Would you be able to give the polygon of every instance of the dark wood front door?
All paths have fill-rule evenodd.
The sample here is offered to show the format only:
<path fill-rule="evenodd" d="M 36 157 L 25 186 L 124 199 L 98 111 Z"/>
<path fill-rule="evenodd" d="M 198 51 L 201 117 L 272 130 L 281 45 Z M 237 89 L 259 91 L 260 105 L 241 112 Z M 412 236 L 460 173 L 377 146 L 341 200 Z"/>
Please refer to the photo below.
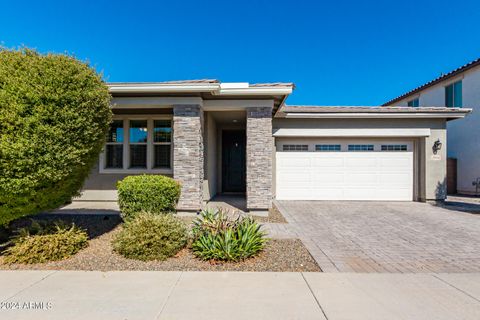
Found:
<path fill-rule="evenodd" d="M 246 135 L 244 130 L 224 130 L 222 133 L 222 192 L 245 192 L 246 188 Z"/>

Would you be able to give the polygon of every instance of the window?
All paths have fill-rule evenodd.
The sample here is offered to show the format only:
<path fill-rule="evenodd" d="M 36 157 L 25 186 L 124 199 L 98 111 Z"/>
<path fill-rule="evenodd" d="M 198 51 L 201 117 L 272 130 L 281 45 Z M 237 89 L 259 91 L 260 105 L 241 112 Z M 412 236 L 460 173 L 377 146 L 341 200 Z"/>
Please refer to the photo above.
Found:
<path fill-rule="evenodd" d="M 415 99 L 408 101 L 407 104 L 408 107 L 419 107 L 419 98 L 415 98 Z"/>
<path fill-rule="evenodd" d="M 381 150 L 384 151 L 407 151 L 407 145 L 381 145 Z"/>
<path fill-rule="evenodd" d="M 170 120 L 154 120 L 153 133 L 154 155 L 154 168 L 171 168 L 171 136 L 172 132 Z"/>
<path fill-rule="evenodd" d="M 153 119 L 149 117 L 145 119 L 128 119 L 126 116 L 125 120 L 116 119 L 112 122 L 107 138 L 105 149 L 105 153 L 100 162 L 100 172 L 109 173 L 116 173 L 120 170 L 128 172 L 134 172 L 139 173 L 152 171 L 154 172 L 171 171 L 172 155 L 172 123 L 171 119 Z"/>
<path fill-rule="evenodd" d="M 129 129 L 130 158 L 129 168 L 147 168 L 147 143 L 148 137 L 147 120 L 130 120 Z"/>
<path fill-rule="evenodd" d="M 348 151 L 374 151 L 374 145 L 348 145 Z"/>
<path fill-rule="evenodd" d="M 308 145 L 293 145 L 289 144 L 291 145 L 283 145 L 283 151 L 308 151 Z"/>
<path fill-rule="evenodd" d="M 453 83 L 445 87 L 445 106 L 448 107 L 454 107 L 458 108 L 462 107 L 462 81 L 458 81 L 458 82 Z"/>
<path fill-rule="evenodd" d="M 107 137 L 105 150 L 106 156 L 106 168 L 123 168 L 123 147 L 124 137 L 123 120 L 114 120 L 111 125 Z"/>
<path fill-rule="evenodd" d="M 315 151 L 341 151 L 341 145 L 316 145 L 315 147 Z"/>

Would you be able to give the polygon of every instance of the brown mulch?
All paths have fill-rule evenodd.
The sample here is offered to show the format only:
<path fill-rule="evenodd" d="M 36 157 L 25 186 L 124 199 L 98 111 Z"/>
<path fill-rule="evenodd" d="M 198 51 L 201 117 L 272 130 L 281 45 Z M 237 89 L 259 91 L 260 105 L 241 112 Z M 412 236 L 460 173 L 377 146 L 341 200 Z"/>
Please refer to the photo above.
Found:
<path fill-rule="evenodd" d="M 25 265 L 16 264 L 12 265 L 2 264 L 4 258 L 0 255 L 0 269 L 7 270 L 23 269 L 40 270 L 95 270 L 102 271 L 125 270 L 150 270 L 173 271 L 256 271 L 301 272 L 308 271 L 317 272 L 321 270 L 299 239 L 270 239 L 264 251 L 257 256 L 240 262 L 224 262 L 212 263 L 197 259 L 188 248 L 181 250 L 176 256 L 163 261 L 155 261 L 145 262 L 125 258 L 112 250 L 111 242 L 116 233 L 121 229 L 121 219 L 117 216 L 85 215 L 45 215 L 38 218 L 45 220 L 54 220 L 61 219 L 67 222 L 73 222 L 87 230 L 91 238 L 87 247 L 69 259 L 41 264 Z M 15 227 L 29 224 L 24 220 L 16 223 Z"/>

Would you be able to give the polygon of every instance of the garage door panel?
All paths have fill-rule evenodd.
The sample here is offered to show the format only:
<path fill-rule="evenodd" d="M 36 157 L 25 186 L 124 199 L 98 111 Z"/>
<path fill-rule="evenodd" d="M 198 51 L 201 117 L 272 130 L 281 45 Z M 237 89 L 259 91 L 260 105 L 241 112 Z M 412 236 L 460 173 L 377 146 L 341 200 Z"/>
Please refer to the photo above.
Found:
<path fill-rule="evenodd" d="M 294 168 L 310 166 L 310 163 L 311 159 L 307 157 L 304 157 L 298 156 L 296 157 L 289 157 L 281 158 L 278 163 L 281 166 L 287 168 L 289 167 Z"/>
<path fill-rule="evenodd" d="M 404 187 L 408 188 L 409 185 L 413 183 L 411 174 L 409 173 L 387 173 L 379 176 L 379 182 L 380 186 L 385 187 Z"/>
<path fill-rule="evenodd" d="M 348 186 L 374 186 L 378 184 L 379 177 L 375 174 L 369 173 L 350 173 L 352 174 L 348 174 L 345 180 L 345 185 Z"/>
<path fill-rule="evenodd" d="M 280 200 L 385 200 L 411 201 L 413 197 L 413 152 L 345 152 L 277 152 L 276 198 Z"/>
<path fill-rule="evenodd" d="M 304 185 L 308 186 L 308 182 L 307 184 L 305 183 L 309 181 L 310 177 L 310 173 L 306 172 L 305 173 L 301 172 L 290 172 L 286 173 L 283 173 L 277 177 L 277 181 L 280 183 L 290 184 L 301 183 L 299 184 Z"/>
<path fill-rule="evenodd" d="M 312 156 L 312 160 L 311 165 L 314 167 L 322 168 L 323 167 L 331 168 L 332 167 L 337 168 L 335 167 L 340 167 L 344 165 L 344 157 L 340 156 L 333 156 L 329 157 L 325 155 L 322 154 L 322 157 L 316 156 Z"/>
<path fill-rule="evenodd" d="M 331 187 L 338 186 L 342 186 L 344 183 L 344 174 L 343 172 L 333 173 L 312 173 L 311 176 L 311 181 L 310 186 L 311 184 L 312 188 L 318 187 L 331 186 Z"/>
<path fill-rule="evenodd" d="M 378 160 L 370 154 L 366 155 L 352 155 L 352 153 L 345 152 L 344 155 L 346 159 L 345 160 L 345 166 L 354 169 L 361 168 L 365 168 L 376 167 L 378 164 Z"/>

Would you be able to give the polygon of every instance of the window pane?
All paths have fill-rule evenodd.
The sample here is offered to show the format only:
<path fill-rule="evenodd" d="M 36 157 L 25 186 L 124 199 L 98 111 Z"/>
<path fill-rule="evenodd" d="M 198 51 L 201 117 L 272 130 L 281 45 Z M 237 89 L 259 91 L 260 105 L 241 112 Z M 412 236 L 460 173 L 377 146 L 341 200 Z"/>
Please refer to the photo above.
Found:
<path fill-rule="evenodd" d="M 145 120 L 131 120 L 130 123 L 129 135 L 129 139 L 130 143 L 140 143 L 147 142 L 147 121 Z"/>
<path fill-rule="evenodd" d="M 106 145 L 106 168 L 123 168 L 123 145 Z"/>
<path fill-rule="evenodd" d="M 454 86 L 453 92 L 454 90 L 454 99 L 453 106 L 456 107 L 462 107 L 462 81 L 460 81 L 455 83 L 454 82 L 453 88 Z"/>
<path fill-rule="evenodd" d="M 315 145 L 315 150 L 318 151 L 341 151 L 341 146 L 339 145 Z"/>
<path fill-rule="evenodd" d="M 453 95 L 453 85 L 448 85 L 450 86 L 445 87 L 445 106 L 448 107 L 452 107 L 454 106 Z"/>
<path fill-rule="evenodd" d="M 348 151 L 374 151 L 374 145 L 348 145 Z"/>
<path fill-rule="evenodd" d="M 308 151 L 308 145 L 283 145 L 283 151 Z"/>
<path fill-rule="evenodd" d="M 381 148 L 382 151 L 407 151 L 407 145 L 382 145 Z"/>
<path fill-rule="evenodd" d="M 147 158 L 147 146 L 145 145 L 130 145 L 130 168 L 146 168 Z"/>
<path fill-rule="evenodd" d="M 123 142 L 124 133 L 123 128 L 123 120 L 115 120 L 111 123 L 110 128 L 107 137 L 107 142 Z"/>
<path fill-rule="evenodd" d="M 172 132 L 170 120 L 154 120 L 154 142 L 171 142 L 171 132 Z"/>
<path fill-rule="evenodd" d="M 170 145 L 155 145 L 154 148 L 154 167 L 157 168 L 170 168 L 170 157 L 171 149 Z"/>

